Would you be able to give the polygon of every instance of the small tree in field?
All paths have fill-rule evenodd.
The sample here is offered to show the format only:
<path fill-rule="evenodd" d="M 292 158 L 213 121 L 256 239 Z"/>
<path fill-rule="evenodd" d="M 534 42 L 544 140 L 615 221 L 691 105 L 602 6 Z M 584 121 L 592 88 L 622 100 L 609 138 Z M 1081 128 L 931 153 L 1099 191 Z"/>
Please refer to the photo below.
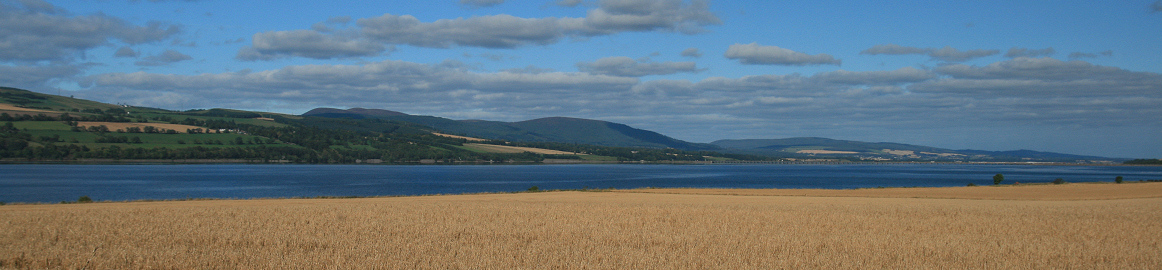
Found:
<path fill-rule="evenodd" d="M 998 173 L 999 174 L 994 175 L 993 177 L 994 185 L 999 185 L 1003 180 L 1004 182 L 1004 177 L 1003 175 Z"/>
<path fill-rule="evenodd" d="M 1118 176 L 1115 178 L 1115 182 L 1119 184 L 1123 183 L 1124 181 L 1123 177 L 1122 176 Z"/>

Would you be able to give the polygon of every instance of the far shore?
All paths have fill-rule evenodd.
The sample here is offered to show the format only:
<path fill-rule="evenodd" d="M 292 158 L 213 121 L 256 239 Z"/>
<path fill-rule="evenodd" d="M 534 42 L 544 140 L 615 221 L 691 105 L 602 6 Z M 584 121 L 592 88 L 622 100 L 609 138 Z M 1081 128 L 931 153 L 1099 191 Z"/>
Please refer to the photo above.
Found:
<path fill-rule="evenodd" d="M 920 161 L 873 161 L 861 162 L 826 160 L 772 161 L 649 161 L 642 160 L 634 161 L 612 161 L 568 159 L 546 159 L 542 161 L 480 160 L 424 160 L 402 161 L 387 161 L 375 159 L 361 160 L 344 163 L 297 163 L 291 160 L 235 159 L 38 159 L 16 158 L 0 158 L 0 164 L 88 164 L 109 165 L 132 164 L 275 164 L 328 165 L 358 164 L 375 165 L 472 165 L 495 164 L 645 164 L 706 165 L 866 165 L 1019 165 L 1042 166 L 1162 166 L 1162 164 L 1085 163 L 1063 162 L 942 162 Z"/>

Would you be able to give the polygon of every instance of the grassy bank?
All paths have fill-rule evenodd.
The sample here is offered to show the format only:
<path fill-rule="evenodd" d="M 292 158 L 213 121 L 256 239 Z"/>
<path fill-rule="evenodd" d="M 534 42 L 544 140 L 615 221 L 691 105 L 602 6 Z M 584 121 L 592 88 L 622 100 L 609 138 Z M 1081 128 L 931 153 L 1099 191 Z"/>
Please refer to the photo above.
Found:
<path fill-rule="evenodd" d="M 1107 197 L 1013 198 L 929 199 L 948 196 L 925 189 L 869 189 L 845 191 L 881 193 L 838 197 L 831 194 L 746 194 L 751 196 L 712 194 L 721 190 L 680 190 L 687 194 L 640 193 L 660 190 L 624 192 L 556 192 L 410 197 L 342 199 L 232 200 L 44 205 L 0 205 L 0 268 L 76 268 L 101 269 L 182 268 L 726 268 L 1083 268 L 1162 269 L 1162 223 L 1162 195 L 1133 198 Z M 1047 191 L 1028 188 L 1050 188 L 1057 194 L 1082 193 L 1106 187 L 1101 196 L 1162 187 L 1162 183 L 1121 184 L 1075 184 L 1051 186 L 974 187 L 991 192 L 1033 193 Z M 972 195 L 970 188 L 947 188 L 948 192 Z M 911 197 L 895 197 L 898 190 L 910 190 Z"/>

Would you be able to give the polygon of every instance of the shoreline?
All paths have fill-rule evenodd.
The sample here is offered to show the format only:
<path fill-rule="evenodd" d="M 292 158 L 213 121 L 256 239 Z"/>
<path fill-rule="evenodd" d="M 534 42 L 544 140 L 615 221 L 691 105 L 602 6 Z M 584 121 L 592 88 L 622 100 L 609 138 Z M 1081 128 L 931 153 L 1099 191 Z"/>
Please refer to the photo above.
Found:
<path fill-rule="evenodd" d="M 358 160 L 348 163 L 297 163 L 289 160 L 229 159 L 89 159 L 55 160 L 15 158 L 0 158 L 0 165 L 9 164 L 65 164 L 88 165 L 170 165 L 193 164 L 241 164 L 258 165 L 275 164 L 298 165 L 577 165 L 610 164 L 707 165 L 1017 165 L 1040 166 L 1162 166 L 1162 164 L 1087 163 L 1069 162 L 948 162 L 926 161 L 886 161 L 880 162 L 874 161 L 862 162 L 840 161 L 643 161 L 595 161 L 564 159 L 548 159 L 541 161 L 462 161 L 424 160 L 397 162 L 387 162 L 379 160 Z"/>
<path fill-rule="evenodd" d="M 394 195 L 374 196 L 326 196 L 304 197 L 212 198 L 144 199 L 115 201 L 111 200 L 82 202 L 73 201 L 51 202 L 3 202 L 0 206 L 41 205 L 69 205 L 208 201 L 308 200 L 381 199 L 462 196 L 479 196 L 513 194 L 530 194 L 572 192 L 693 195 L 792 197 L 818 197 L 888 198 L 943 199 L 1043 201 L 1123 200 L 1127 199 L 1162 198 L 1162 182 L 1154 181 L 1135 181 L 1120 184 L 1108 182 L 1076 182 L 1061 184 L 1038 183 L 943 187 L 899 187 L 836 189 L 788 189 L 782 188 L 760 189 L 734 188 L 663 188 L 647 187 L 632 189 L 553 189 L 533 191 L 487 192 L 444 194 Z"/>

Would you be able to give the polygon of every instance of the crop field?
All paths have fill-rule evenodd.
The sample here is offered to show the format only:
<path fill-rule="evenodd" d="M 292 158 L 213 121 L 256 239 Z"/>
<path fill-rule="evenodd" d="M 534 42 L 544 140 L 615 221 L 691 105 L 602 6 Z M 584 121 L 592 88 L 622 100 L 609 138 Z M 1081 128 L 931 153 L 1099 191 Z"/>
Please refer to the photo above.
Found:
<path fill-rule="evenodd" d="M 721 195 L 768 196 L 850 197 L 915 198 L 979 199 L 992 200 L 1094 200 L 1162 197 L 1162 183 L 1131 183 L 1124 184 L 1104 183 L 1077 183 L 1061 185 L 1037 184 L 990 186 L 923 188 L 893 188 L 838 190 L 834 189 L 697 189 L 673 188 L 616 190 L 616 192 Z"/>
<path fill-rule="evenodd" d="M 463 146 L 468 149 L 484 152 L 495 153 L 518 153 L 529 152 L 539 154 L 564 155 L 576 155 L 576 153 L 554 150 L 537 148 L 527 147 L 521 147 L 487 144 L 471 143 L 467 143 Z"/>
<path fill-rule="evenodd" d="M 434 132 L 431 134 L 435 135 L 445 137 L 460 139 L 464 139 L 468 141 L 487 141 L 484 139 L 476 138 L 463 136 L 446 134 Z"/>
<path fill-rule="evenodd" d="M 174 130 L 179 133 L 186 133 L 187 129 L 199 129 L 206 130 L 206 128 L 195 126 L 164 123 L 147 123 L 125 122 L 78 122 L 78 126 L 85 128 L 93 126 L 98 126 L 105 125 L 110 131 L 123 130 L 131 127 L 142 128 L 149 126 L 165 130 L 165 129 Z"/>
<path fill-rule="evenodd" d="M 0 103 L 0 111 L 18 113 L 60 113 L 58 112 L 38 109 L 23 108 L 19 107 L 9 104 L 4 104 Z"/>
<path fill-rule="evenodd" d="M 878 268 L 901 269 L 995 268 L 1008 269 L 1161 269 L 1162 261 L 1162 197 L 1075 200 L 1068 196 L 1054 200 L 842 197 L 604 192 L 542 192 L 528 193 L 345 199 L 288 199 L 183 201 L 0 206 L 0 268 L 139 269 L 171 268 L 184 269 L 317 269 L 406 268 L 441 269 L 587 268 L 615 269 L 855 269 Z M 1080 190 L 1109 186 L 1103 195 L 1155 187 L 1162 183 L 1137 183 L 1116 185 L 1072 184 L 1060 186 Z M 980 188 L 997 192 L 1016 187 Z"/>

